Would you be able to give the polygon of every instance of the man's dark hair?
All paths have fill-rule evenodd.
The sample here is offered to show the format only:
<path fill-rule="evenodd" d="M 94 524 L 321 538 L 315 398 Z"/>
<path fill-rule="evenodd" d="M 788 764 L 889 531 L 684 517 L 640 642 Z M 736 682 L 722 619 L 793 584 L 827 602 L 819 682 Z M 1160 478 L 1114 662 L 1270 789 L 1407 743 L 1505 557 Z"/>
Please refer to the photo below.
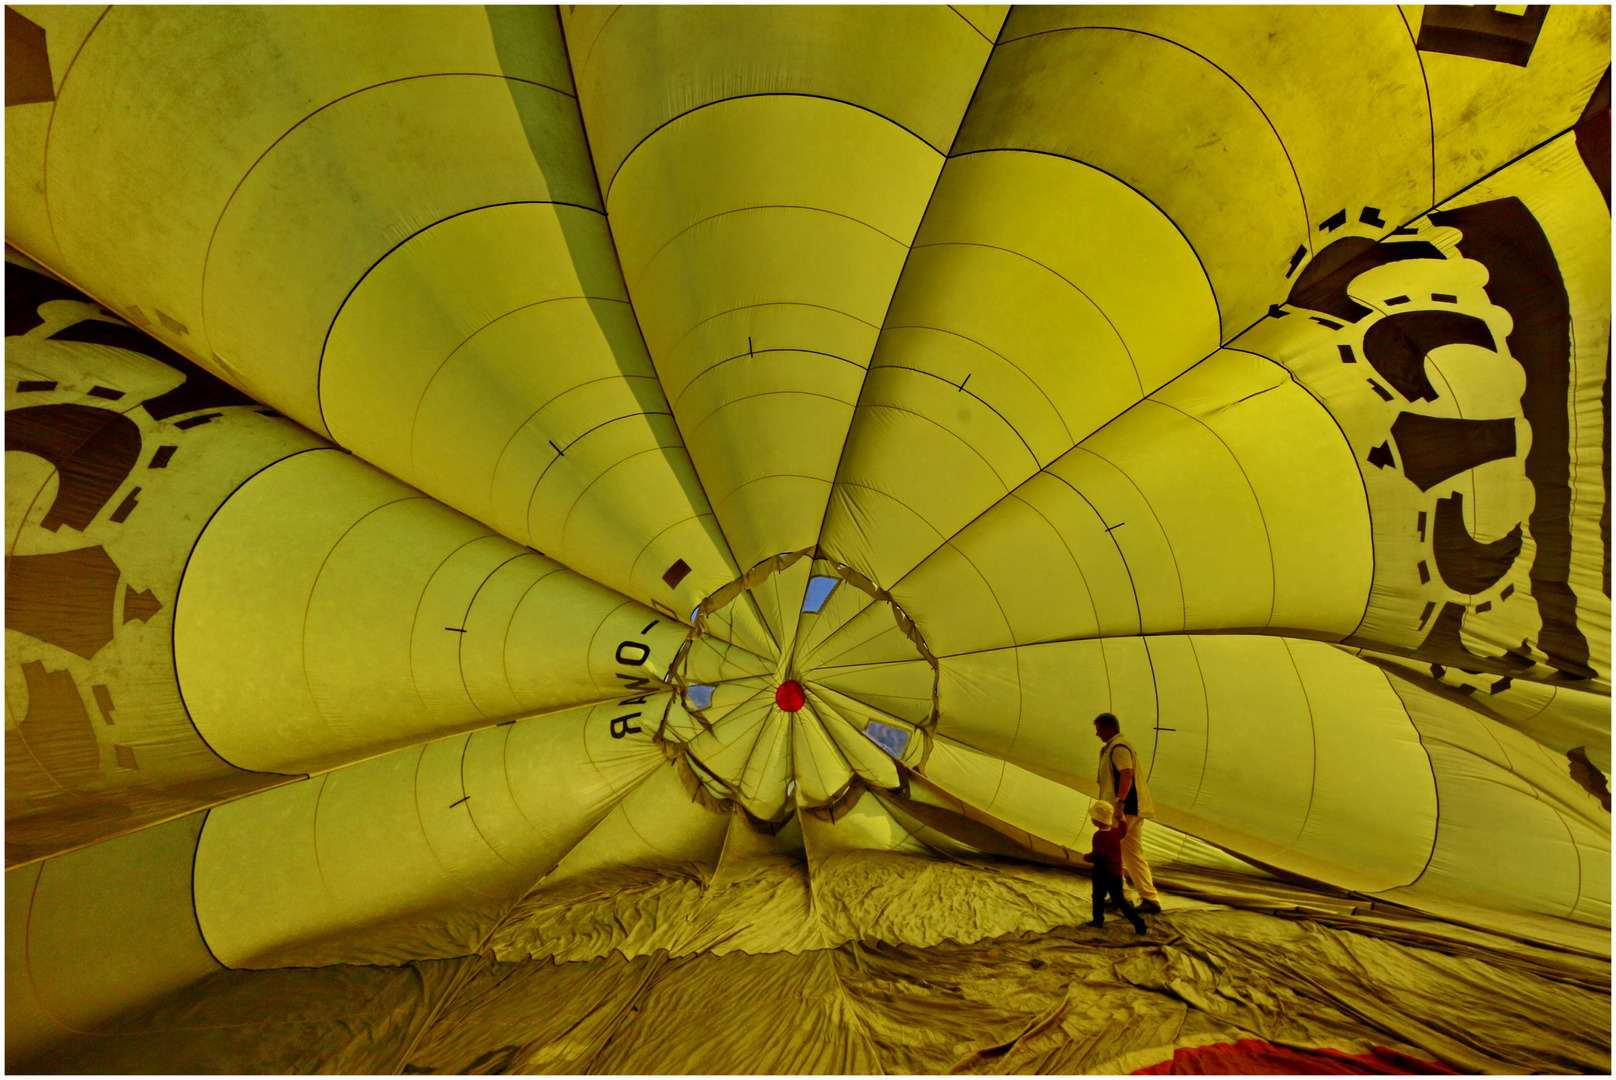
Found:
<path fill-rule="evenodd" d="M 1116 716 L 1108 712 L 1104 712 L 1097 715 L 1094 722 L 1104 728 L 1114 731 L 1120 732 L 1120 724 Z"/>

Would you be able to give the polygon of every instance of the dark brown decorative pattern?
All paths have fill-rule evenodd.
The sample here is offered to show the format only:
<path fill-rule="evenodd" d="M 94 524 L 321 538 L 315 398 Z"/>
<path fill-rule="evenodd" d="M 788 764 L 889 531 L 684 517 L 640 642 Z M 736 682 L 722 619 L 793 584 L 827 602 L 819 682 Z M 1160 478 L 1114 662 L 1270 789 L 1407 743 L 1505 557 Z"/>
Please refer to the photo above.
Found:
<path fill-rule="evenodd" d="M 1518 524 L 1504 537 L 1489 543 L 1478 542 L 1471 536 L 1464 522 L 1462 493 L 1437 501 L 1433 537 L 1433 551 L 1437 568 L 1444 583 L 1456 592 L 1466 594 L 1479 594 L 1492 587 L 1505 575 L 1520 553 L 1523 541 L 1521 528 Z"/>
<path fill-rule="evenodd" d="M 1429 416 L 1403 411 L 1390 428 L 1404 466 L 1403 473 L 1424 492 L 1454 476 L 1491 461 L 1513 457 L 1516 453 L 1515 421 L 1511 419 L 1477 420 Z"/>
<path fill-rule="evenodd" d="M 55 532 L 64 524 L 79 531 L 86 529 L 122 485 L 141 455 L 141 434 L 136 424 L 118 412 L 78 404 L 66 403 L 19 408 L 6 413 L 5 450 L 26 452 L 44 458 L 56 467 L 61 477 L 55 501 L 41 523 L 44 529 Z"/>
<path fill-rule="evenodd" d="M 70 788 L 95 778 L 100 768 L 99 746 L 92 723 L 72 675 L 66 671 L 47 671 L 43 662 L 33 661 L 20 665 L 27 684 L 29 700 L 26 716 L 19 726 L 22 738 L 32 755 L 57 783 Z"/>
<path fill-rule="evenodd" d="M 1362 237 L 1346 237 L 1329 244 L 1306 266 L 1294 284 L 1287 299 L 1289 305 L 1326 313 L 1349 322 L 1355 322 L 1370 313 L 1370 309 L 1350 299 L 1347 289 L 1355 277 L 1376 267 L 1410 259 L 1443 259 L 1442 251 L 1425 241 L 1400 241 L 1379 243 Z"/>
<path fill-rule="evenodd" d="M 1549 5 L 1529 5 L 1523 14 L 1516 15 L 1498 11 L 1495 5 L 1426 5 L 1416 46 L 1419 51 L 1444 53 L 1521 66 L 1528 64 L 1548 10 Z"/>
<path fill-rule="evenodd" d="M 70 551 L 30 556 L 8 556 L 6 560 L 6 627 L 90 659 L 114 638 L 114 603 L 120 571 L 103 547 L 97 546 Z"/>
<path fill-rule="evenodd" d="M 1571 318 L 1569 300 L 1552 247 L 1533 215 L 1519 199 L 1512 197 L 1431 214 L 1432 223 L 1461 230 L 1460 253 L 1485 265 L 1490 272 L 1485 291 L 1493 303 L 1509 311 L 1515 325 L 1507 340 L 1509 351 L 1527 372 L 1522 404 L 1533 438 L 1524 466 L 1537 498 L 1528 524 L 1537 549 L 1531 572 L 1532 590 L 1543 622 L 1537 644 L 1552 665 L 1573 678 L 1593 678 L 1587 641 L 1577 623 L 1577 600 L 1568 583 L 1571 552 L 1570 505 L 1570 437 L 1568 413 Z"/>
<path fill-rule="evenodd" d="M 1446 311 L 1410 311 L 1389 316 L 1374 324 L 1365 335 L 1363 345 L 1364 356 L 1380 375 L 1408 401 L 1434 401 L 1438 396 L 1425 371 L 1424 358 L 1437 347 L 1454 344 L 1468 344 L 1494 350 L 1495 345 L 1491 331 L 1483 321 L 1472 316 Z"/>

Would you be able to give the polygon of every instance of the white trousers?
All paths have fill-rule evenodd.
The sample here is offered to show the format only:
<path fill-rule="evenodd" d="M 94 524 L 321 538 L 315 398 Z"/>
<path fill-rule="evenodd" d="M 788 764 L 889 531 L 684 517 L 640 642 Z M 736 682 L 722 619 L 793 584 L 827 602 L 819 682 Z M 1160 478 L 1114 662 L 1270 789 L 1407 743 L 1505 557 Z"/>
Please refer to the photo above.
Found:
<path fill-rule="evenodd" d="M 1158 902 L 1158 893 L 1154 884 L 1150 868 L 1143 849 L 1143 827 L 1145 819 L 1132 815 L 1124 815 L 1128 828 L 1121 844 L 1121 857 L 1126 878 L 1138 893 L 1142 900 Z"/>

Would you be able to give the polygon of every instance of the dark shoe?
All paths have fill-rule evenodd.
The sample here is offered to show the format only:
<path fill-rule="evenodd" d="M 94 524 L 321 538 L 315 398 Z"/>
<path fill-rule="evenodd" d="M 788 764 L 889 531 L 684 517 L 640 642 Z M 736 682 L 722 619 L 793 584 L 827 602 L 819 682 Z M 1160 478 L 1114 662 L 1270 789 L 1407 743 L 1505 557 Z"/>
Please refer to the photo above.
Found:
<path fill-rule="evenodd" d="M 1148 933 L 1148 927 L 1141 921 L 1134 925 L 1134 932 L 1138 935 L 1144 935 Z"/>
<path fill-rule="evenodd" d="M 1136 910 L 1141 914 L 1159 914 L 1162 910 L 1160 906 L 1156 901 L 1148 900 L 1143 900 L 1136 906 Z"/>
<path fill-rule="evenodd" d="M 1104 928 L 1104 920 L 1092 920 L 1085 925 L 1096 928 Z"/>

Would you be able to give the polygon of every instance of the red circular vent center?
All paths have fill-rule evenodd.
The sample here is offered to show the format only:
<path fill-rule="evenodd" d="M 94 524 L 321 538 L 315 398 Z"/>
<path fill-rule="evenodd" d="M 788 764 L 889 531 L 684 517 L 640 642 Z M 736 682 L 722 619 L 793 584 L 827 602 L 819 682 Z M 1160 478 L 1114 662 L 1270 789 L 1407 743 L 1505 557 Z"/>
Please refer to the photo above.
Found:
<path fill-rule="evenodd" d="M 775 696 L 776 704 L 783 710 L 787 712 L 795 712 L 801 709 L 805 703 L 805 694 L 800 684 L 795 680 L 787 680 L 778 687 Z"/>

